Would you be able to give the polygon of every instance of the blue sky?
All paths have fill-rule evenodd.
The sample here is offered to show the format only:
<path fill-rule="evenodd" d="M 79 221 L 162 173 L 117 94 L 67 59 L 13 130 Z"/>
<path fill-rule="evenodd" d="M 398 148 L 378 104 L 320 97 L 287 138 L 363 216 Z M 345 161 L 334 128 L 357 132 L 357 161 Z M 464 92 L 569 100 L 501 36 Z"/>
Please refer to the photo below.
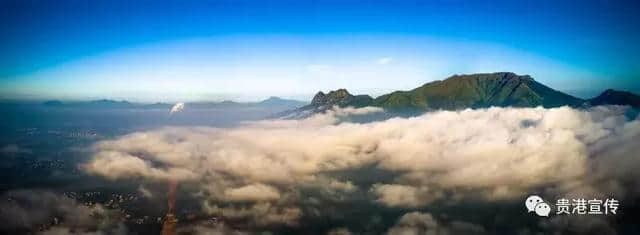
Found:
<path fill-rule="evenodd" d="M 216 100 L 258 100 L 272 95 L 307 100 L 317 91 L 344 87 L 355 93 L 382 94 L 393 90 L 414 88 L 426 82 L 445 78 L 453 74 L 505 71 L 527 74 L 554 88 L 582 96 L 594 94 L 609 87 L 640 92 L 640 15 L 640 4 L 632 1 L 356 1 L 139 1 L 1 1 L 0 10 L 0 98 L 37 99 L 83 99 L 106 98 L 147 101 Z"/>

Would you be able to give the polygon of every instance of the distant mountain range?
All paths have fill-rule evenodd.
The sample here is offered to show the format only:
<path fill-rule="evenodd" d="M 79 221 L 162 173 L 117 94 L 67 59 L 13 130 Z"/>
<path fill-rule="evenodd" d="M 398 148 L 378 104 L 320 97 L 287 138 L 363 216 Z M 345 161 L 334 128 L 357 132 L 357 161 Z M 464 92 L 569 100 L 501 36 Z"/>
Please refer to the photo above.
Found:
<path fill-rule="evenodd" d="M 628 105 L 636 108 L 640 108 L 640 96 L 637 95 L 630 92 L 622 91 L 617 91 L 612 89 L 608 89 L 598 96 L 594 98 L 588 100 L 589 104 L 594 106 L 597 105 Z"/>
<path fill-rule="evenodd" d="M 93 108 L 122 108 L 137 107 L 141 107 L 145 105 L 133 103 L 126 101 L 116 101 L 112 100 L 102 99 L 103 100 L 98 100 L 79 102 L 64 102 L 57 100 L 50 100 L 43 103 L 44 106 L 55 107 L 72 107 Z"/>
<path fill-rule="evenodd" d="M 415 114 L 433 110 L 456 110 L 468 108 L 505 107 L 536 107 L 541 106 L 547 108 L 563 106 L 580 107 L 586 107 L 611 104 L 620 105 L 629 105 L 640 109 L 640 96 L 624 91 L 607 90 L 597 97 L 585 100 L 557 91 L 538 82 L 528 75 L 519 75 L 509 72 L 498 72 L 466 75 L 454 75 L 444 80 L 431 82 L 409 91 L 397 91 L 374 98 L 367 95 L 353 95 L 344 89 L 335 90 L 328 93 L 318 92 L 310 104 L 296 109 L 283 112 L 278 115 L 287 118 L 294 118 L 307 116 L 311 114 L 325 111 L 336 105 L 342 107 L 350 106 L 357 107 L 374 106 L 383 108 L 387 111 L 406 114 Z"/>
<path fill-rule="evenodd" d="M 547 108 L 566 106 L 581 108 L 602 105 L 627 105 L 640 109 L 640 96 L 629 92 L 608 89 L 598 96 L 591 99 L 581 99 L 550 88 L 536 81 L 528 75 L 519 75 L 509 72 L 499 72 L 464 75 L 454 75 L 444 80 L 430 82 L 409 91 L 397 91 L 374 98 L 368 95 L 352 95 L 345 89 L 340 89 L 324 93 L 320 91 L 313 98 L 310 104 L 300 101 L 271 97 L 265 100 L 257 102 L 236 102 L 232 101 L 212 102 L 193 102 L 184 104 L 189 109 L 228 108 L 262 108 L 269 109 L 276 114 L 270 117 L 287 118 L 299 118 L 326 111 L 334 106 L 345 107 L 349 106 L 356 107 L 374 106 L 383 108 L 389 112 L 404 115 L 412 115 L 434 110 L 456 110 L 468 108 L 505 107 L 536 107 L 541 106 Z M 85 102 L 63 102 L 55 100 L 44 102 L 43 105 L 50 107 L 73 107 L 103 109 L 134 108 L 151 109 L 170 109 L 173 104 L 165 103 L 146 104 L 102 99 Z"/>
<path fill-rule="evenodd" d="M 236 102 L 232 101 L 210 102 L 193 102 L 185 103 L 185 106 L 189 109 L 228 108 L 250 108 L 254 107 L 265 108 L 271 108 L 283 110 L 291 109 L 303 106 L 309 103 L 295 100 L 284 99 L 277 97 L 271 97 L 265 100 L 257 102 Z M 52 107 L 73 108 L 104 109 L 124 109 L 128 108 L 149 109 L 165 109 L 169 110 L 174 104 L 166 103 L 154 103 L 152 104 L 136 103 L 125 101 L 117 101 L 113 100 L 103 99 L 102 100 L 98 100 L 82 102 L 65 102 L 54 100 L 43 102 L 44 106 Z"/>

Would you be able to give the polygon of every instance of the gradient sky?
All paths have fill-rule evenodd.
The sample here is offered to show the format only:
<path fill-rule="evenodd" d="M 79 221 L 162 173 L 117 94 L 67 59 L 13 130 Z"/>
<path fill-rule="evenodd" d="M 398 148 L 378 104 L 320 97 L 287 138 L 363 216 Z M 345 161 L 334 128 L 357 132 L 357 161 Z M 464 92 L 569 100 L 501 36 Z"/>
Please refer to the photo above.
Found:
<path fill-rule="evenodd" d="M 430 81 L 443 79 L 453 74 L 506 71 L 532 75 L 535 79 L 554 88 L 581 96 L 595 95 L 606 88 L 622 89 L 640 93 L 640 3 L 634 1 L 390 1 L 136 1 L 0 1 L 0 99 L 86 99 L 107 98 L 139 101 L 258 100 L 272 95 L 300 99 L 309 99 L 317 91 L 344 87 L 355 93 L 378 95 L 398 89 L 410 89 Z"/>

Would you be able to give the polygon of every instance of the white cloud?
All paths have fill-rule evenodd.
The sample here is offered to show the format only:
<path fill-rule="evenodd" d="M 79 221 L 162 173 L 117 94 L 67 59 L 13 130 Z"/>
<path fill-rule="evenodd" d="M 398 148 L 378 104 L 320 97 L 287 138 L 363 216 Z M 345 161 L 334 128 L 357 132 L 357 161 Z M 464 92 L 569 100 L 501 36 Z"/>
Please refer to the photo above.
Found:
<path fill-rule="evenodd" d="M 485 234 L 485 230 L 482 226 L 462 221 L 453 221 L 447 224 L 443 224 L 443 222 L 436 219 L 429 213 L 411 212 L 402 216 L 398 221 L 387 233 L 387 235 L 417 235 L 422 234 L 445 235 L 457 235 Z"/>
<path fill-rule="evenodd" d="M 564 107 L 555 109 L 532 108 L 495 108 L 472 110 L 434 112 L 411 118 L 396 118 L 370 123 L 343 123 L 338 116 L 356 113 L 369 113 L 362 110 L 336 110 L 301 120 L 279 120 L 255 122 L 240 127 L 220 129 L 204 127 L 168 128 L 131 134 L 96 144 L 94 157 L 83 168 L 89 172 L 109 178 L 141 177 L 158 180 L 194 181 L 207 196 L 203 208 L 209 213 L 236 218 L 249 218 L 257 224 L 279 223 L 294 224 L 304 213 L 300 191 L 306 188 L 318 188 L 330 192 L 319 196 L 342 198 L 360 190 L 356 174 L 357 170 L 372 165 L 379 171 L 394 173 L 392 177 L 373 182 L 372 188 L 364 188 L 371 196 L 371 202 L 391 207 L 424 207 L 438 200 L 447 200 L 451 203 L 469 198 L 484 201 L 518 199 L 534 189 L 546 188 L 542 195 L 560 195 L 577 194 L 589 198 L 600 192 L 622 198 L 637 187 L 640 165 L 636 154 L 640 148 L 635 142 L 640 138 L 640 120 L 626 121 L 621 107 L 600 107 L 589 110 L 580 110 Z M 342 178 L 331 178 L 331 172 L 346 172 Z M 375 175 L 358 176 L 368 178 Z"/>
<path fill-rule="evenodd" d="M 428 204 L 434 200 L 444 197 L 441 193 L 431 193 L 426 186 L 416 187 L 407 185 L 387 184 L 375 184 L 371 190 L 377 197 L 379 202 L 391 207 L 417 207 Z"/>
<path fill-rule="evenodd" d="M 180 102 L 178 103 L 177 103 L 173 106 L 172 107 L 170 110 L 170 114 L 175 114 L 173 113 L 181 112 L 184 108 L 185 107 L 184 103 Z"/>
<path fill-rule="evenodd" d="M 321 64 L 311 64 L 313 65 L 309 65 L 305 66 L 305 70 L 308 72 L 315 73 L 319 73 L 326 72 L 330 71 L 333 67 L 329 65 Z"/>
<path fill-rule="evenodd" d="M 234 219 L 238 219 L 242 218 L 249 219 L 252 224 L 260 226 L 275 224 L 284 224 L 293 225 L 297 224 L 298 219 L 302 216 L 302 210 L 293 206 L 280 204 L 269 202 L 260 202 L 246 206 L 220 206 L 214 203 L 207 201 L 203 204 L 205 212 L 225 218 Z"/>
<path fill-rule="evenodd" d="M 280 194 L 278 190 L 274 187 L 262 184 L 253 184 L 251 185 L 244 186 L 237 188 L 233 188 L 225 190 L 225 195 L 228 200 L 235 201 L 267 201 L 276 200 L 280 198 Z"/>
<path fill-rule="evenodd" d="M 376 60 L 376 64 L 381 65 L 386 65 L 392 62 L 394 60 L 390 57 L 382 57 L 384 58 L 380 58 Z"/>
<path fill-rule="evenodd" d="M 48 234 L 52 235 L 59 234 L 126 234 L 126 229 L 119 219 L 122 215 L 118 210 L 110 210 L 99 204 L 88 206 L 83 205 L 63 195 L 49 191 L 39 190 L 17 190 L 5 192 L 1 195 L 0 208 L 0 231 L 20 231 L 26 229 L 32 229 L 45 224 L 50 224 L 54 221 L 54 217 L 58 219 L 59 224 L 54 224 L 52 228 L 42 231 L 37 234 Z"/>

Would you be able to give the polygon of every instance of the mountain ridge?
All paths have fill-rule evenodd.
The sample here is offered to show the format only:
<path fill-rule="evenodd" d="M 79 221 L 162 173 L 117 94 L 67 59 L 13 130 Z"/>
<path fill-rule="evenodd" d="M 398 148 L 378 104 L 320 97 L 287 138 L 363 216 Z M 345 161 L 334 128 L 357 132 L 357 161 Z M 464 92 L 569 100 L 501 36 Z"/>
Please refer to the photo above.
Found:
<path fill-rule="evenodd" d="M 55 108 L 76 107 L 86 108 L 105 109 L 139 108 L 146 109 L 169 109 L 175 104 L 171 103 L 162 102 L 150 103 L 141 103 L 131 102 L 124 100 L 119 101 L 107 99 L 98 99 L 100 100 L 64 102 L 59 100 L 48 100 L 41 103 L 42 106 Z M 229 100 L 225 100 L 217 102 L 206 101 L 192 102 L 186 102 L 185 104 L 192 108 L 206 108 L 229 107 L 250 107 L 257 106 L 272 107 L 276 106 L 294 108 L 302 106 L 309 103 L 296 100 L 285 99 L 278 97 L 272 96 L 264 100 L 253 102 L 238 102 Z"/>
<path fill-rule="evenodd" d="M 409 91 L 396 91 L 373 98 L 367 95 L 353 95 L 343 88 L 332 91 L 326 94 L 321 91 L 316 94 L 310 104 L 294 110 L 290 110 L 282 113 L 282 117 L 304 117 L 314 113 L 323 112 L 335 106 L 343 107 L 350 106 L 358 108 L 368 106 L 381 107 L 388 111 L 415 114 L 433 110 L 455 110 L 469 108 L 508 107 L 541 107 L 550 108 L 564 106 L 576 107 L 576 108 L 610 104 L 617 105 L 629 105 L 640 109 L 640 97 L 632 93 L 608 89 L 600 95 L 591 99 L 581 99 L 553 89 L 537 81 L 529 75 L 518 75 L 512 72 L 496 72 L 494 73 L 482 73 L 462 75 L 453 75 L 443 80 L 431 81 Z"/>
<path fill-rule="evenodd" d="M 552 89 L 536 81 L 528 75 L 519 75 L 509 72 L 498 72 L 464 75 L 454 75 L 442 80 L 430 82 L 409 91 L 397 91 L 376 98 L 373 105 L 391 109 L 406 109 L 431 110 L 439 109 L 452 110 L 464 108 L 479 108 L 495 106 L 501 106 L 530 107 L 534 106 L 553 107 L 566 105 L 579 106 L 585 101 Z"/>
<path fill-rule="evenodd" d="M 620 91 L 611 89 L 607 89 L 598 96 L 588 100 L 589 104 L 594 106 L 601 105 L 628 105 L 636 108 L 640 108 L 640 96 L 627 91 Z"/>

